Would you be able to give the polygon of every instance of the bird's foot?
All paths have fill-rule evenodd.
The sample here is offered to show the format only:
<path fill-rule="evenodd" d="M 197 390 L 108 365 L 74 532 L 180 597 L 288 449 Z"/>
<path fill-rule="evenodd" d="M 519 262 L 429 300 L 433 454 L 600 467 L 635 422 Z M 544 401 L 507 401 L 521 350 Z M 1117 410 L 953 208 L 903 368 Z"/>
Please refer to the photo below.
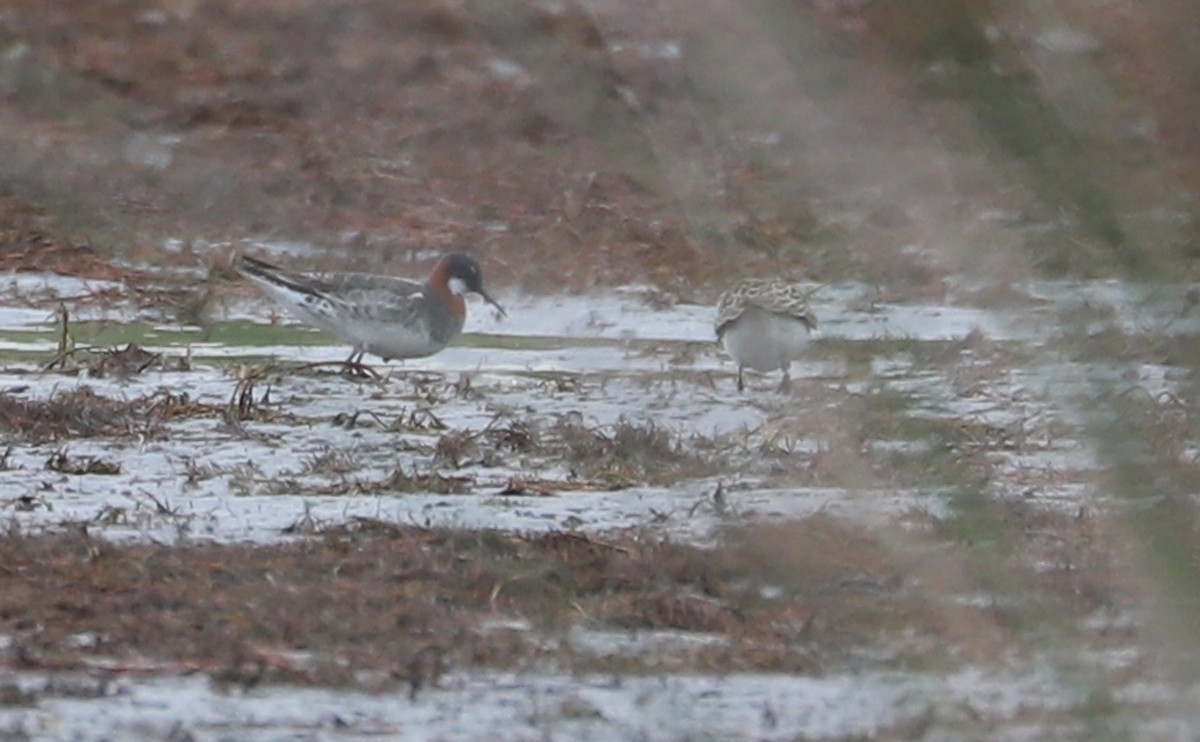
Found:
<path fill-rule="evenodd" d="M 378 380 L 382 377 L 374 368 L 369 365 L 365 364 L 360 360 L 348 360 L 342 363 L 342 375 L 354 379 L 367 379 Z"/>
<path fill-rule="evenodd" d="M 382 377 L 370 366 L 362 362 L 366 351 L 356 350 L 342 364 L 342 369 L 341 374 L 349 378 L 362 379 L 371 379 L 378 380 Z"/>
<path fill-rule="evenodd" d="M 789 373 L 785 372 L 777 389 L 777 393 L 784 394 L 790 392 L 790 377 Z"/>
<path fill-rule="evenodd" d="M 295 371 L 306 371 L 319 368 L 338 367 L 340 375 L 352 379 L 381 381 L 383 377 L 372 367 L 359 361 L 349 360 L 343 361 L 320 361 L 304 363 L 294 367 Z"/>

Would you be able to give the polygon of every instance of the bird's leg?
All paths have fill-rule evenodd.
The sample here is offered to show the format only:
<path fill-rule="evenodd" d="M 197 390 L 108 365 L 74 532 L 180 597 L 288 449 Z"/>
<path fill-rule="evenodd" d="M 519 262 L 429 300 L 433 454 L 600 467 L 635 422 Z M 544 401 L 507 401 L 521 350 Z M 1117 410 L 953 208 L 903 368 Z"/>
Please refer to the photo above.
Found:
<path fill-rule="evenodd" d="M 356 347 L 343 365 L 343 373 L 348 376 L 359 378 L 373 377 L 377 378 L 378 374 L 362 363 L 362 359 L 366 351 Z"/>
<path fill-rule="evenodd" d="M 295 367 L 295 371 L 300 371 L 331 366 L 340 368 L 341 375 L 356 379 L 373 379 L 378 381 L 381 377 L 371 366 L 362 363 L 363 352 L 356 350 L 344 361 L 319 361 L 301 364 Z"/>
<path fill-rule="evenodd" d="M 744 385 L 743 374 L 744 368 L 740 364 L 738 367 L 737 386 L 737 392 L 744 392 Z"/>
<path fill-rule="evenodd" d="M 777 389 L 778 393 L 787 393 L 790 389 L 790 369 L 784 366 L 783 375 L 779 386 Z"/>

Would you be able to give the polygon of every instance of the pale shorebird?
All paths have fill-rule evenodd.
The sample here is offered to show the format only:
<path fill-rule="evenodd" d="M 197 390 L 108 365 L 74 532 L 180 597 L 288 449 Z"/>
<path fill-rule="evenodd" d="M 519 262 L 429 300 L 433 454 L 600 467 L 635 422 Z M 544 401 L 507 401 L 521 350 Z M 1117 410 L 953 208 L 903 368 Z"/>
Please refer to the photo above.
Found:
<path fill-rule="evenodd" d="M 816 329 L 817 323 L 809 304 L 810 293 L 799 286 L 779 280 L 749 279 L 719 297 L 715 325 L 716 335 L 726 351 L 738 364 L 737 388 L 739 392 L 744 391 L 743 370 L 747 368 L 765 372 L 782 369 L 783 377 L 778 388 L 780 392 L 788 391 L 790 383 L 790 364 L 808 344 L 811 332 Z"/>
<path fill-rule="evenodd" d="M 430 356 L 442 350 L 461 333 L 466 316 L 465 293 L 477 293 L 504 315 L 505 311 L 483 288 L 480 267 L 473 258 L 460 254 L 448 254 L 439 259 L 425 283 L 388 276 L 350 272 L 293 273 L 249 256 L 243 256 L 235 267 L 238 271 L 298 318 L 352 344 L 353 350 L 345 365 L 361 369 L 361 358 L 366 353 L 378 355 L 385 361 Z"/>

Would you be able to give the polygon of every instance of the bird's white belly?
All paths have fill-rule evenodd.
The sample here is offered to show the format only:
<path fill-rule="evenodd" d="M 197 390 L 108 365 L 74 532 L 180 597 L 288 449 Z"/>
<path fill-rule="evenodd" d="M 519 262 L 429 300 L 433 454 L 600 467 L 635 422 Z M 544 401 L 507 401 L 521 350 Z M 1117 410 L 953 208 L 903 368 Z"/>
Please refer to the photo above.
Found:
<path fill-rule="evenodd" d="M 392 325 L 383 327 L 373 326 L 356 328 L 355 336 L 360 338 L 360 344 L 365 350 L 386 359 L 394 359 L 417 358 L 432 355 L 442 350 L 446 345 L 436 341 L 427 334 L 399 325 Z"/>
<path fill-rule="evenodd" d="M 726 351 L 739 365 L 759 371 L 769 371 L 787 368 L 791 361 L 799 356 L 810 340 L 810 330 L 800 321 L 760 311 L 747 311 L 722 335 L 722 343 Z"/>
<path fill-rule="evenodd" d="M 436 342 L 422 326 L 414 327 L 398 323 L 375 320 L 365 320 L 355 313 L 341 314 L 329 310 L 318 312 L 301 305 L 293 307 L 295 314 L 307 322 L 323 329 L 355 347 L 386 359 L 418 358 L 435 354 L 445 347 L 445 343 Z"/>

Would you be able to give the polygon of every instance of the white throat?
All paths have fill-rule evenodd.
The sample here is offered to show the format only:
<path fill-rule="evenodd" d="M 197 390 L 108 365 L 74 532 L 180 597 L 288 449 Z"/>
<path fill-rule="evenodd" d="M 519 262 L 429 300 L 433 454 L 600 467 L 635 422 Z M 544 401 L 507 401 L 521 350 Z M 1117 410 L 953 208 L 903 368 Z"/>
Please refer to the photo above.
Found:
<path fill-rule="evenodd" d="M 461 278 L 453 277 L 448 280 L 448 286 L 451 293 L 457 296 L 465 296 L 469 291 L 466 283 Z"/>

